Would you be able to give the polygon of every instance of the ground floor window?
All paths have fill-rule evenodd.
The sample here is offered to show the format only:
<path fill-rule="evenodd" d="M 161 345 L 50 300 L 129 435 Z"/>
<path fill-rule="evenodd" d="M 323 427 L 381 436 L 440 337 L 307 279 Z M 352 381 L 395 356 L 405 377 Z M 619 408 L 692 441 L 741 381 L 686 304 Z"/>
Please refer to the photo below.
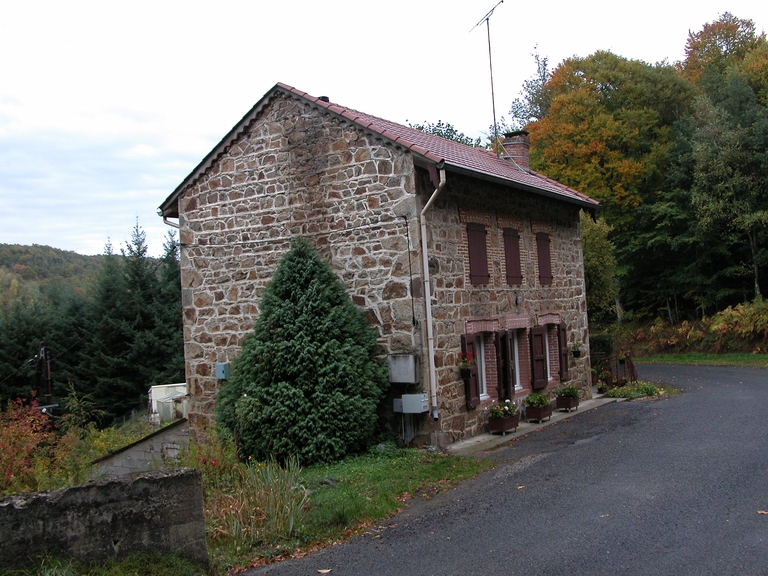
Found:
<path fill-rule="evenodd" d="M 475 350 L 477 357 L 477 369 L 478 391 L 481 401 L 488 398 L 485 351 L 485 341 L 482 333 L 475 341 Z"/>

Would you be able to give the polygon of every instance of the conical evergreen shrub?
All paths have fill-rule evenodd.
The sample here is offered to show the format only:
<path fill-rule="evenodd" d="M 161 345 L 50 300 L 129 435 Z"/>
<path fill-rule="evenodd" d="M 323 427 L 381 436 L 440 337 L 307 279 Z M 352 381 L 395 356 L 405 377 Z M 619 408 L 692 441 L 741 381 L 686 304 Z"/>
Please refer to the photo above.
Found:
<path fill-rule="evenodd" d="M 376 408 L 388 385 L 387 367 L 376 358 L 377 337 L 374 329 L 367 324 L 362 312 L 353 305 L 340 281 L 315 250 L 303 239 L 297 239 L 280 262 L 264 294 L 253 332 L 244 338 L 242 352 L 233 362 L 231 378 L 224 384 L 217 398 L 217 422 L 235 435 L 241 456 L 259 459 L 297 457 L 303 465 L 333 461 L 366 448 L 372 440 L 377 422 Z"/>

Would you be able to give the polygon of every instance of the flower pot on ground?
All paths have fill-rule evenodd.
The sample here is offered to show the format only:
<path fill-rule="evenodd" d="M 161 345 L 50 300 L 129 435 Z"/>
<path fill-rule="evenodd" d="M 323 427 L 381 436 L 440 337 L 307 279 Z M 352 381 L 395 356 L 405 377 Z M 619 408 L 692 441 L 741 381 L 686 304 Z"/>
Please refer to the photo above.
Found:
<path fill-rule="evenodd" d="M 561 388 L 556 391 L 556 408 L 559 410 L 566 410 L 570 412 L 571 409 L 577 409 L 579 402 L 579 391 L 575 386 L 569 385 Z"/>
<path fill-rule="evenodd" d="M 508 400 L 490 407 L 489 428 L 491 433 L 496 432 L 501 432 L 504 436 L 508 430 L 516 430 L 519 423 L 519 414 L 514 404 Z"/>
<path fill-rule="evenodd" d="M 527 396 L 525 400 L 526 408 L 526 420 L 536 420 L 540 422 L 545 418 L 550 418 L 552 414 L 552 407 L 548 397 L 542 393 L 535 392 Z"/>

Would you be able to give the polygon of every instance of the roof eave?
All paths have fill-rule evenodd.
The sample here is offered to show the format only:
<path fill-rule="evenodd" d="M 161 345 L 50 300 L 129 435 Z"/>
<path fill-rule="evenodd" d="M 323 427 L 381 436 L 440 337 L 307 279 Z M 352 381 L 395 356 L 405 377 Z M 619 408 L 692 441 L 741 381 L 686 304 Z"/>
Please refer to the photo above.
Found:
<path fill-rule="evenodd" d="M 159 208 L 163 217 L 178 218 L 178 200 L 183 190 L 203 174 L 223 151 L 226 146 L 231 143 L 265 106 L 274 94 L 282 86 L 279 82 L 263 96 L 233 127 L 211 150 L 164 201 Z"/>
<path fill-rule="evenodd" d="M 602 205 L 595 201 L 591 201 L 584 200 L 563 194 L 559 194 L 551 191 L 526 184 L 461 167 L 446 163 L 446 169 L 452 172 L 502 185 L 506 187 L 520 189 L 538 195 L 575 205 L 583 209 L 590 211 L 597 211 L 602 210 Z"/>

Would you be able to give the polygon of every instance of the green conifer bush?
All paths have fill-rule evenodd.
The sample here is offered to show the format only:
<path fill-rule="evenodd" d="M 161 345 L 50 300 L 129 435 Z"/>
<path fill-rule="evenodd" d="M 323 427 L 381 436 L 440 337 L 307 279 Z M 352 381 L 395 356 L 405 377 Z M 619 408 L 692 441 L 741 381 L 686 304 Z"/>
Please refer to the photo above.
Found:
<path fill-rule="evenodd" d="M 372 440 L 377 422 L 376 408 L 388 385 L 387 367 L 376 358 L 377 334 L 350 300 L 343 285 L 315 250 L 303 239 L 297 239 L 281 261 L 265 291 L 253 332 L 244 338 L 242 352 L 233 362 L 231 378 L 224 385 L 217 397 L 217 422 L 235 435 L 241 457 L 260 459 L 297 457 L 303 465 L 337 460 L 366 448 Z"/>

